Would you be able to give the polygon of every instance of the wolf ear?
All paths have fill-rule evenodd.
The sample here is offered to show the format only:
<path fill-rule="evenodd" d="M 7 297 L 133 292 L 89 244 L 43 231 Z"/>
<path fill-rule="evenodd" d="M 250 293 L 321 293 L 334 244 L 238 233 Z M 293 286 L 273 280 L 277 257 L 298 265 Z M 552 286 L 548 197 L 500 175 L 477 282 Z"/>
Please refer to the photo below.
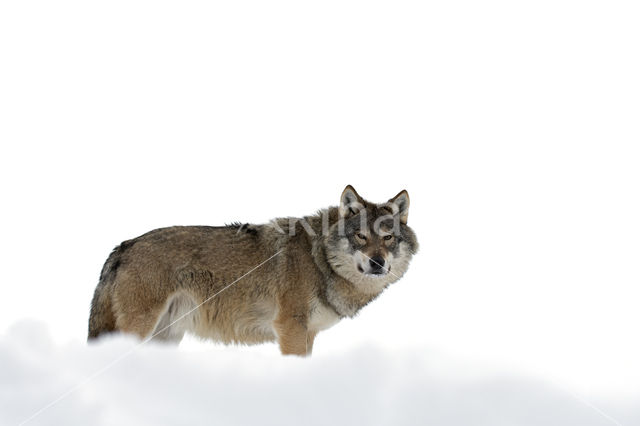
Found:
<path fill-rule="evenodd" d="M 389 200 L 389 203 L 395 206 L 394 211 L 394 215 L 398 214 L 401 223 L 406 224 L 408 219 L 408 211 L 410 203 L 409 196 L 408 192 L 405 190 L 400 191 L 396 196 Z"/>
<path fill-rule="evenodd" d="M 346 217 L 357 214 L 364 206 L 364 200 L 359 196 L 355 190 L 351 185 L 347 185 L 343 191 L 341 196 L 340 203 L 339 212 L 341 217 Z"/>

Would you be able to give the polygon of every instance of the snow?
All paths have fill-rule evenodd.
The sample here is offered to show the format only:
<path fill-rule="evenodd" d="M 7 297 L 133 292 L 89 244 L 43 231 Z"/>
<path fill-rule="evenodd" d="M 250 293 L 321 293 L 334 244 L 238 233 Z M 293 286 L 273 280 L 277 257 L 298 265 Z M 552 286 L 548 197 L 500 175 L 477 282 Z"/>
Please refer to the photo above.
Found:
<path fill-rule="evenodd" d="M 364 345 L 343 354 L 316 356 L 307 359 L 257 353 L 238 347 L 210 347 L 205 350 L 191 351 L 151 344 L 140 345 L 137 341 L 120 336 L 106 339 L 92 346 L 80 341 L 59 345 L 52 341 L 45 326 L 38 321 L 23 321 L 14 325 L 0 339 L 0 425 L 19 424 L 26 420 L 28 425 L 186 425 L 222 424 L 227 425 L 323 425 L 330 424 L 405 425 L 426 424 L 449 425 L 578 425 L 639 424 L 640 406 L 624 400 L 584 400 L 551 383 L 516 376 L 504 371 L 491 371 L 440 359 L 428 350 L 418 349 L 395 352 L 382 349 L 374 344 Z M 61 396 L 60 400 L 38 413 L 43 408 Z"/>

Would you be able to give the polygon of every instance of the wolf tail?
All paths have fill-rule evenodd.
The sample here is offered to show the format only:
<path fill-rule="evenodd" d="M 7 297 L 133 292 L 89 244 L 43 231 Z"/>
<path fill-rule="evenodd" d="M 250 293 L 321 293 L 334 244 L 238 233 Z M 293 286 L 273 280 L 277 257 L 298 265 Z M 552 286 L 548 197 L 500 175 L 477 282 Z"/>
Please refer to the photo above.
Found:
<path fill-rule="evenodd" d="M 120 265 L 123 252 L 130 245 L 129 241 L 125 241 L 114 249 L 107 259 L 101 271 L 99 282 L 95 290 L 91 305 L 88 329 L 88 340 L 94 339 L 104 333 L 112 332 L 116 330 L 116 321 L 115 314 L 113 310 L 113 292 L 117 269 Z"/>

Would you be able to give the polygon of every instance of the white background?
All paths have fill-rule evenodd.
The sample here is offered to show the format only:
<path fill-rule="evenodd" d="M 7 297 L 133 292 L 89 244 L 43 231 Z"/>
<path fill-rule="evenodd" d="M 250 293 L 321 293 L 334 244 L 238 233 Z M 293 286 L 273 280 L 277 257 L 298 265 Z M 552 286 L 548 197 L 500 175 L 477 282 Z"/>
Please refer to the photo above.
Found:
<path fill-rule="evenodd" d="M 391 353 L 408 352 L 427 359 L 434 354 L 459 363 L 557 382 L 584 397 L 630 398 L 640 395 L 640 341 L 638 337 L 640 286 L 640 127 L 640 13 L 634 1 L 443 2 L 253 1 L 218 3 L 131 1 L 3 1 L 0 7 L 0 183 L 2 189 L 0 335 L 22 318 L 44 322 L 56 345 L 85 339 L 89 304 L 102 264 L 115 244 L 161 226 L 267 221 L 273 217 L 303 215 L 336 203 L 345 184 L 352 184 L 367 200 L 384 201 L 406 187 L 412 199 L 409 220 L 422 246 L 406 277 L 353 320 L 345 321 L 318 336 L 315 356 L 346 354 L 365 343 Z M 180 350 L 219 353 L 228 349 L 190 339 Z M 247 349 L 268 356 L 278 353 L 275 345 Z"/>

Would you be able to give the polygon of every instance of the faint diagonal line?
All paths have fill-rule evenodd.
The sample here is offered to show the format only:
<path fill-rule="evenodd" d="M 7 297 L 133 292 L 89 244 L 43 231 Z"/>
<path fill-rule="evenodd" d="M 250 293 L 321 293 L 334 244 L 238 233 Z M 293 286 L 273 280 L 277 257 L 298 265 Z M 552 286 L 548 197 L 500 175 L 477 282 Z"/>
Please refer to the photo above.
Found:
<path fill-rule="evenodd" d="M 249 271 L 234 281 L 203 301 L 203 302 L 179 317 L 175 320 L 143 341 L 138 345 L 141 345 L 149 341 L 162 332 L 170 327 L 177 322 L 193 312 L 209 301 L 229 288 L 245 277 L 253 272 L 281 253 L 282 253 L 284 249 L 281 249 L 273 255 L 253 268 Z"/>
<path fill-rule="evenodd" d="M 362 252 L 360 252 L 361 254 L 372 262 L 379 266 L 383 269 L 388 273 L 399 279 L 402 278 L 395 274 L 396 273 L 391 272 L 389 268 L 385 268 L 384 266 L 377 262 L 373 259 Z"/>
<path fill-rule="evenodd" d="M 29 422 L 48 409 L 52 407 L 90 382 L 94 379 L 99 376 L 130 355 L 142 346 L 147 343 L 159 334 L 177 322 L 193 312 L 209 301 L 229 288 L 283 252 L 283 248 L 271 256 L 211 296 L 206 299 L 201 303 L 182 315 L 165 327 L 143 340 L 132 348 L 120 355 L 100 369 L 93 373 L 77 384 L 43 407 L 38 410 L 19 424 L 21 426 Z"/>
<path fill-rule="evenodd" d="M 560 386 L 556 381 L 551 381 L 556 388 L 565 393 L 584 405 L 590 408 L 614 424 L 620 426 L 624 426 L 614 418 L 603 411 L 592 403 L 574 393 L 568 389 L 567 390 L 564 386 Z"/>

